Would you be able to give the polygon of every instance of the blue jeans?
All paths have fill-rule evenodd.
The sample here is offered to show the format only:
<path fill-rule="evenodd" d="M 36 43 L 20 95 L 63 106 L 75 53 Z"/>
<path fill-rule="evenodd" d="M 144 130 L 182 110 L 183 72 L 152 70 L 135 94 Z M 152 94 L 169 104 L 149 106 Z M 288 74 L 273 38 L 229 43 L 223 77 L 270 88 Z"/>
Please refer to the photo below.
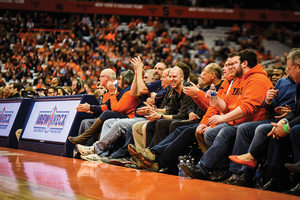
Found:
<path fill-rule="evenodd" d="M 209 148 L 203 155 L 200 160 L 199 164 L 203 167 L 208 171 L 211 171 L 219 162 L 219 167 L 221 168 L 228 167 L 223 163 L 228 163 L 229 161 L 228 156 L 231 154 L 232 150 L 235 140 L 237 129 L 239 125 L 236 125 L 232 126 L 227 123 L 222 123 L 215 127 L 208 130 L 207 131 L 204 138 Z M 213 141 L 212 143 L 213 136 L 216 136 Z"/>
<path fill-rule="evenodd" d="M 291 128 L 290 132 L 290 136 L 292 143 L 293 151 L 294 161 L 296 164 L 299 160 L 300 162 L 300 125 L 295 125 L 295 126 Z"/>
<path fill-rule="evenodd" d="M 125 142 L 123 146 L 113 153 L 111 155 L 112 158 L 119 158 L 130 157 L 130 155 L 128 151 L 128 146 L 129 144 L 133 144 L 134 142 L 133 134 L 132 132 L 132 128 L 130 128 L 126 131 Z"/>
<path fill-rule="evenodd" d="M 273 126 L 269 123 L 275 120 L 269 119 L 269 120 L 259 121 L 247 122 L 239 125 L 237 132 L 236 139 L 234 145 L 233 152 L 232 150 L 232 155 L 237 155 L 246 154 L 249 149 L 251 143 L 251 148 L 260 144 L 267 134 L 264 134 L 269 132 L 269 126 Z M 229 170 L 235 173 L 240 173 L 240 169 L 242 166 L 236 163 L 231 161 Z M 256 132 L 257 129 L 257 134 Z"/>
<path fill-rule="evenodd" d="M 192 124 L 194 125 L 183 126 L 175 129 L 179 131 L 175 131 L 166 138 L 168 140 L 164 140 L 165 145 L 159 146 L 155 148 L 151 148 L 151 150 L 153 149 L 157 154 L 156 161 L 157 161 L 160 168 L 167 168 L 172 169 L 177 168 L 178 158 L 178 156 L 183 155 L 188 155 L 191 150 L 189 147 L 191 146 L 195 146 L 196 147 L 192 150 L 195 154 L 202 155 L 201 151 L 198 147 L 197 149 L 198 144 L 195 136 L 195 132 L 198 124 Z M 173 139 L 171 142 L 171 138 Z M 177 136 L 175 135 L 180 134 Z"/>
<path fill-rule="evenodd" d="M 121 119 L 109 119 L 104 122 L 105 126 L 110 126 L 111 128 L 105 133 L 104 133 L 103 138 L 101 133 L 101 137 L 100 141 L 95 142 L 93 145 L 95 148 L 97 154 L 100 154 L 106 150 L 107 150 L 108 146 L 109 145 L 110 145 L 117 140 L 120 136 L 125 135 L 126 131 L 133 126 L 136 122 L 143 121 L 146 119 L 142 117 L 138 117 L 134 118 L 130 118 L 132 119 L 127 118 Z M 102 132 L 103 132 L 104 125 L 103 124 Z"/>
<path fill-rule="evenodd" d="M 184 129 L 194 129 L 191 131 L 195 132 L 196 128 L 198 127 L 198 123 L 195 124 L 189 125 L 187 125 L 181 126 L 175 129 L 175 131 L 174 131 L 163 140 L 159 143 L 150 149 L 151 151 L 155 152 L 156 155 L 158 155 L 170 144 L 183 132 L 186 130 Z"/>
<path fill-rule="evenodd" d="M 218 134 L 218 133 L 221 129 L 225 127 L 230 126 L 228 123 L 223 123 L 218 125 L 213 128 L 207 130 L 204 135 L 204 139 L 206 143 L 206 144 L 208 147 L 212 146 L 213 142 L 214 142 L 215 138 Z"/>
<path fill-rule="evenodd" d="M 272 129 L 273 127 L 270 122 L 276 121 L 274 119 L 270 119 L 269 122 L 269 123 L 262 124 L 256 127 L 255 132 L 252 140 L 250 145 L 248 149 L 245 153 L 249 153 L 250 152 L 254 149 L 259 145 L 260 145 L 267 135 Z M 243 165 L 240 169 L 239 171 L 237 165 L 238 166 L 240 165 L 236 164 L 235 163 L 234 165 L 232 161 L 233 167 L 232 171 L 234 172 L 238 171 L 247 172 L 247 171 L 252 172 L 253 170 L 247 168 L 247 166 Z M 233 155 L 241 155 L 236 153 L 234 154 L 233 152 Z"/>

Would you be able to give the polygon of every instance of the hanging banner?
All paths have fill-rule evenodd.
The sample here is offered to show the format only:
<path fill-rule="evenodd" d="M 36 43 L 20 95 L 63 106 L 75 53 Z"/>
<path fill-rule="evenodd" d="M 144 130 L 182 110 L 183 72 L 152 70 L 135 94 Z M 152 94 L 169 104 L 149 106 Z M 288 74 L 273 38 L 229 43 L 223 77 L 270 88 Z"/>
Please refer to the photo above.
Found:
<path fill-rule="evenodd" d="M 146 16 L 180 18 L 207 19 L 235 20 L 254 21 L 264 21 L 287 22 L 300 22 L 300 12 L 298 11 L 263 10 L 238 9 L 218 8 L 187 7 L 177 6 L 165 6 L 151 5 L 129 4 L 108 3 L 96 2 L 63 1 L 53 0 L 0 0 L 0 6 L 2 9 L 25 10 L 35 11 L 56 12 L 81 13 L 113 15 Z"/>

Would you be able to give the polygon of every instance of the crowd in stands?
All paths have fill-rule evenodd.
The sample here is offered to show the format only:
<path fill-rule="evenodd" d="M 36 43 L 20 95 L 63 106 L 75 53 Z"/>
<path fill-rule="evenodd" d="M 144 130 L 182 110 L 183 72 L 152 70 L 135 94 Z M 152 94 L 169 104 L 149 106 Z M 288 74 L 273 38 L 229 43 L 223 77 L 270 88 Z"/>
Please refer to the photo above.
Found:
<path fill-rule="evenodd" d="M 84 17 L 77 14 L 73 20 L 71 31 L 65 31 L 67 26 L 64 19 L 56 19 L 43 12 L 24 15 L 19 11 L 14 16 L 7 10 L 3 15 L 0 26 L 0 62 L 3 66 L 0 74 L 1 78 L 1 86 L 5 86 L 5 84 L 19 82 L 25 87 L 29 86 L 38 89 L 49 86 L 51 81 L 54 77 L 60 77 L 63 86 L 71 86 L 73 78 L 80 77 L 93 91 L 96 87 L 100 73 L 105 68 L 111 68 L 119 75 L 121 71 L 131 69 L 130 62 L 132 57 L 140 55 L 145 62 L 146 68 L 152 68 L 159 61 L 164 61 L 168 67 L 174 66 L 175 62 L 181 61 L 187 64 L 197 77 L 206 65 L 214 61 L 222 66 L 229 53 L 247 48 L 255 50 L 259 56 L 259 62 L 273 58 L 270 52 L 265 50 L 262 44 L 262 37 L 253 30 L 250 23 L 245 23 L 240 27 L 235 23 L 227 38 L 216 38 L 215 45 L 219 47 L 218 51 L 208 48 L 201 33 L 193 30 L 199 26 L 198 20 L 188 20 L 187 24 L 188 32 L 184 34 L 179 30 L 184 23 L 179 19 L 174 19 L 161 21 L 158 17 L 154 18 L 150 17 L 144 22 L 142 18 L 132 18 L 126 30 L 118 29 L 121 22 L 120 16 L 101 17 L 95 14 L 91 17 L 85 13 Z M 213 20 L 203 20 L 202 28 L 214 28 Z M 274 60 L 274 66 L 282 66 L 286 61 L 278 56 Z M 240 44 L 239 49 L 229 48 L 229 40 Z M 149 31 L 145 30 L 145 26 L 154 28 Z M 169 28 L 179 28 L 169 32 Z M 40 28 L 38 30 L 31 28 Z"/>

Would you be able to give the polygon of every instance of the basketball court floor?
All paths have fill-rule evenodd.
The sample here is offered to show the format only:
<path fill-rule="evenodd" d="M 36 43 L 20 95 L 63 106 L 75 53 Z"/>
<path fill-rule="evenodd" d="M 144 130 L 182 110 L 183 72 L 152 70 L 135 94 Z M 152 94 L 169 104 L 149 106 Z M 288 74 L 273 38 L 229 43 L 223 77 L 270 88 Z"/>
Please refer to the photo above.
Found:
<path fill-rule="evenodd" d="M 101 199 L 124 200 L 136 199 L 141 200 L 160 199 L 167 200 L 186 199 L 190 200 L 195 199 L 201 199 L 208 200 L 212 199 L 233 200 L 247 199 L 252 200 L 263 200 L 267 199 L 278 200 L 287 200 L 300 199 L 300 197 L 278 193 L 242 187 L 226 185 L 224 184 L 186 178 L 158 173 L 139 170 L 122 167 L 96 162 L 51 155 L 16 149 L 0 147 L 0 199 L 67 199 Z"/>

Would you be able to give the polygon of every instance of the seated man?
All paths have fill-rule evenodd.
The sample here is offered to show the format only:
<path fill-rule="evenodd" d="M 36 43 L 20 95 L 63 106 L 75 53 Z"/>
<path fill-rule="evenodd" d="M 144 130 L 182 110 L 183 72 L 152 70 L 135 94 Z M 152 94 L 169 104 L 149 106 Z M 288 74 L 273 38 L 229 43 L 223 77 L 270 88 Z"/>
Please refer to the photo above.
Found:
<path fill-rule="evenodd" d="M 134 111 L 139 102 L 139 97 L 134 96 L 130 95 L 131 82 L 132 83 L 134 78 L 134 74 L 132 70 L 128 70 L 126 71 L 122 71 L 118 80 L 119 87 L 123 89 L 122 90 L 118 95 L 116 95 L 117 91 L 117 89 L 113 83 L 109 82 L 108 83 L 108 88 L 110 95 L 110 109 L 112 110 L 107 110 L 102 113 L 99 117 L 88 130 L 78 137 L 85 139 L 98 134 L 101 128 L 104 121 L 111 118 L 133 118 L 134 116 Z M 74 139 L 70 137 L 68 139 L 72 142 L 74 143 Z"/>
<path fill-rule="evenodd" d="M 102 104 L 98 105 L 91 105 L 87 103 L 81 104 L 80 103 L 76 109 L 79 112 L 83 112 L 90 113 L 97 117 L 97 118 L 87 119 L 82 120 L 79 129 L 78 133 L 78 137 L 68 137 L 68 138 L 72 143 L 77 144 L 85 144 L 90 145 L 94 143 L 94 142 L 98 140 L 98 134 L 94 136 L 90 139 L 89 140 L 90 136 L 85 137 L 81 135 L 90 128 L 100 115 L 103 111 L 109 110 L 110 106 L 110 93 L 106 91 L 102 99 Z M 100 82 L 100 83 L 99 87 L 103 87 L 106 89 L 108 85 L 109 82 L 115 82 L 116 78 L 116 76 L 115 72 L 111 69 L 104 69 L 101 73 L 99 78 Z M 118 88 L 119 93 L 122 89 L 118 87 Z"/>
<path fill-rule="evenodd" d="M 274 171 L 274 175 L 271 180 L 262 187 L 262 189 L 269 190 L 277 191 L 281 191 L 287 188 L 289 179 L 288 174 L 284 169 L 284 164 L 292 158 L 288 155 L 293 155 L 294 161 L 296 163 L 300 161 L 299 154 L 299 144 L 300 120 L 299 100 L 300 90 L 299 86 L 300 80 L 300 50 L 294 50 L 296 51 L 291 51 L 287 57 L 287 66 L 289 70 L 289 74 L 293 80 L 297 83 L 296 94 L 296 101 L 295 108 L 284 118 L 280 120 L 276 123 L 271 123 L 273 127 L 269 134 L 268 133 L 269 138 L 266 138 L 260 145 L 255 148 L 249 153 L 244 155 L 230 157 L 234 162 L 238 162 L 240 164 L 245 164 L 252 167 L 256 166 L 257 161 L 262 154 L 267 154 L 267 165 L 272 167 Z M 286 193 L 292 193 L 295 191 L 299 191 L 299 185 L 297 185 L 296 188 L 293 188 Z M 244 176 L 244 178 L 250 178 L 245 176 Z M 253 165 L 248 165 L 251 163 Z"/>
<path fill-rule="evenodd" d="M 155 120 L 151 122 L 147 121 L 143 121 L 136 123 L 133 127 L 132 132 L 134 131 L 139 139 L 140 140 L 145 140 L 145 144 L 146 143 L 146 139 L 149 143 L 153 143 L 154 141 L 153 137 L 154 131 L 150 131 L 151 135 L 149 132 L 148 136 L 143 139 L 142 132 L 141 130 L 137 130 L 136 128 L 138 127 L 140 128 L 145 127 L 144 131 L 145 133 L 144 135 L 146 136 L 146 128 L 149 122 L 150 125 L 151 123 L 151 128 L 155 128 L 157 122 L 162 121 L 169 121 L 167 120 L 161 119 L 157 120 Z M 176 62 L 175 66 L 180 68 L 183 72 L 183 76 L 184 82 L 183 84 L 189 84 L 187 83 L 186 82 L 190 75 L 190 68 L 185 64 L 181 62 Z M 157 114 L 164 113 L 166 112 L 163 110 L 156 110 L 156 108 L 153 109 L 152 106 L 146 104 L 147 106 L 138 109 L 137 113 L 144 116 L 149 114 L 151 110 L 153 114 L 154 113 L 156 113 L 152 110 L 160 112 Z M 179 108 L 175 108 L 173 108 L 177 106 L 174 105 L 178 105 L 177 102 L 169 102 L 168 101 L 169 105 L 164 105 L 171 111 L 169 112 L 173 112 Z M 177 94 L 175 90 L 172 89 L 168 91 L 170 95 L 169 96 L 173 98 L 175 94 Z M 178 115 L 173 118 L 183 117 L 182 113 L 186 112 L 185 111 L 181 109 L 180 109 L 178 114 L 175 115 Z M 179 98 L 184 98 L 185 94 L 179 96 Z M 127 146 L 123 146 L 126 150 L 127 153 Z M 166 99 L 171 99 L 168 97 L 163 97 Z M 167 79 L 169 85 L 169 73 L 168 76 L 168 81 Z M 174 121 L 172 120 L 174 119 L 170 120 L 170 121 Z M 141 134 L 136 134 L 139 133 Z"/>
<path fill-rule="evenodd" d="M 293 109 L 295 104 L 294 98 L 297 84 L 293 80 L 290 74 L 288 77 L 282 78 L 278 80 L 276 84 L 274 89 L 270 89 L 267 93 L 264 103 L 265 108 L 275 117 L 268 120 L 262 121 L 248 122 L 244 123 L 239 126 L 232 154 L 237 155 L 243 154 L 252 150 L 262 142 L 263 140 L 272 129 L 272 126 L 270 122 L 275 122 L 277 119 L 285 116 L 280 114 L 282 111 L 287 110 Z M 255 171 L 252 169 L 247 169 L 231 161 L 229 170 L 234 174 L 223 183 L 245 186 L 252 185 L 253 181 L 245 176 L 250 177 L 254 176 Z M 238 177 L 243 173 L 246 173 L 241 177 L 238 181 Z M 279 113 L 275 113 L 276 110 Z"/>

